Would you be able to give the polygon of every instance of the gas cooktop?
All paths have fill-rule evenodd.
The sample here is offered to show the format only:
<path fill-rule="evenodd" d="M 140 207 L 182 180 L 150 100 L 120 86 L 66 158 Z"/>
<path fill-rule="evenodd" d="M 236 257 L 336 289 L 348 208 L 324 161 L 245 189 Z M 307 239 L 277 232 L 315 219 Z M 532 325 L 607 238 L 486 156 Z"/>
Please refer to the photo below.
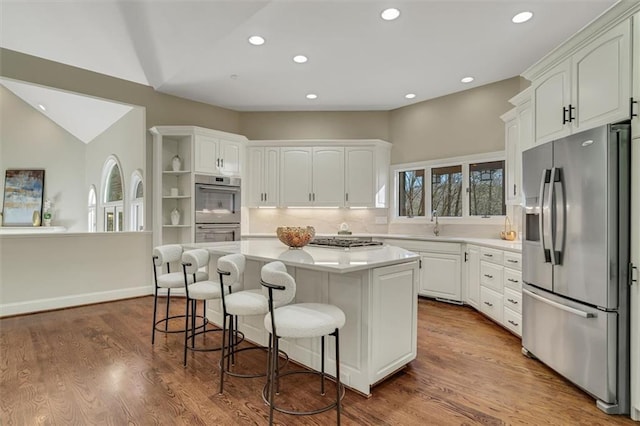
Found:
<path fill-rule="evenodd" d="M 379 246 L 384 244 L 380 241 L 374 241 L 370 238 L 360 237 L 349 238 L 333 237 L 328 237 L 324 238 L 316 238 L 309 243 L 309 245 L 328 247 L 349 248 L 358 247 Z"/>

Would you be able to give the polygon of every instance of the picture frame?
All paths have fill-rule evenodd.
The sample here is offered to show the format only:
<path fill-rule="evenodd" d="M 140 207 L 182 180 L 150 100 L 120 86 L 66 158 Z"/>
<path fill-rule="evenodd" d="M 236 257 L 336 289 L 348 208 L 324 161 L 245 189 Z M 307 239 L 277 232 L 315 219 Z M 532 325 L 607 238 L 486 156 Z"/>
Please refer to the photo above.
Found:
<path fill-rule="evenodd" d="M 2 226 L 37 226 L 35 219 L 34 212 L 37 212 L 37 222 L 39 225 L 42 212 L 44 193 L 44 182 L 45 170 L 41 169 L 7 169 L 5 172 L 3 209 L 2 222 Z"/>

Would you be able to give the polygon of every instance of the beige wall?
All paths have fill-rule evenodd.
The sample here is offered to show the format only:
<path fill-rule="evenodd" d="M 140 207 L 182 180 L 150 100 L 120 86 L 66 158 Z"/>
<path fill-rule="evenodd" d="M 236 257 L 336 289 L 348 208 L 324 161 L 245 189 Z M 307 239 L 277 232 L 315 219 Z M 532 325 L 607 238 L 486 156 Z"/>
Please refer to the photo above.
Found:
<path fill-rule="evenodd" d="M 239 131 L 239 113 L 234 111 L 157 92 L 151 87 L 115 78 L 5 49 L 0 49 L 0 74 L 6 77 L 69 91 L 146 107 L 146 129 L 158 125 L 195 125 L 235 133 Z"/>
<path fill-rule="evenodd" d="M 320 111 L 318 112 L 243 112 L 240 116 L 240 133 L 252 140 L 287 139 L 376 139 L 389 140 L 389 111 L 369 111 L 355 112 L 351 111 L 335 112 Z"/>
<path fill-rule="evenodd" d="M 390 140 L 393 144 L 390 163 L 395 164 L 452 157 L 471 154 L 504 150 L 504 125 L 499 116 L 513 107 L 508 100 L 520 91 L 520 76 L 509 79 L 390 111 Z"/>

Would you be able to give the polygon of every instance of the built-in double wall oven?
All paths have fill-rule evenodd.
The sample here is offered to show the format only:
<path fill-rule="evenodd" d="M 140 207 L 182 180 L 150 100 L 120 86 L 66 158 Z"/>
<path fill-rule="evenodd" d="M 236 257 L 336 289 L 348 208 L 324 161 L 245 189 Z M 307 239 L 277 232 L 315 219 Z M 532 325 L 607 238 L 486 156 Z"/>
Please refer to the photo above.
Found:
<path fill-rule="evenodd" d="M 241 190 L 239 178 L 202 175 L 195 174 L 195 242 L 209 242 L 232 241 L 240 240 Z"/>

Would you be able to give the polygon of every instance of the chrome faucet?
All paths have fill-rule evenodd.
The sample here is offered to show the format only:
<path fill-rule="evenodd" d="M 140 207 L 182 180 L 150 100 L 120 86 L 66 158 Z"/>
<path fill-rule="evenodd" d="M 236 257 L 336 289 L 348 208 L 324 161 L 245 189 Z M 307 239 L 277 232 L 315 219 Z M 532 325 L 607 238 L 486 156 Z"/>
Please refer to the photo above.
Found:
<path fill-rule="evenodd" d="M 433 230 L 434 235 L 437 236 L 439 235 L 439 230 L 438 215 L 437 210 L 433 210 L 432 213 L 431 218 L 431 222 L 434 222 L 434 218 L 435 220 L 435 224 Z"/>

